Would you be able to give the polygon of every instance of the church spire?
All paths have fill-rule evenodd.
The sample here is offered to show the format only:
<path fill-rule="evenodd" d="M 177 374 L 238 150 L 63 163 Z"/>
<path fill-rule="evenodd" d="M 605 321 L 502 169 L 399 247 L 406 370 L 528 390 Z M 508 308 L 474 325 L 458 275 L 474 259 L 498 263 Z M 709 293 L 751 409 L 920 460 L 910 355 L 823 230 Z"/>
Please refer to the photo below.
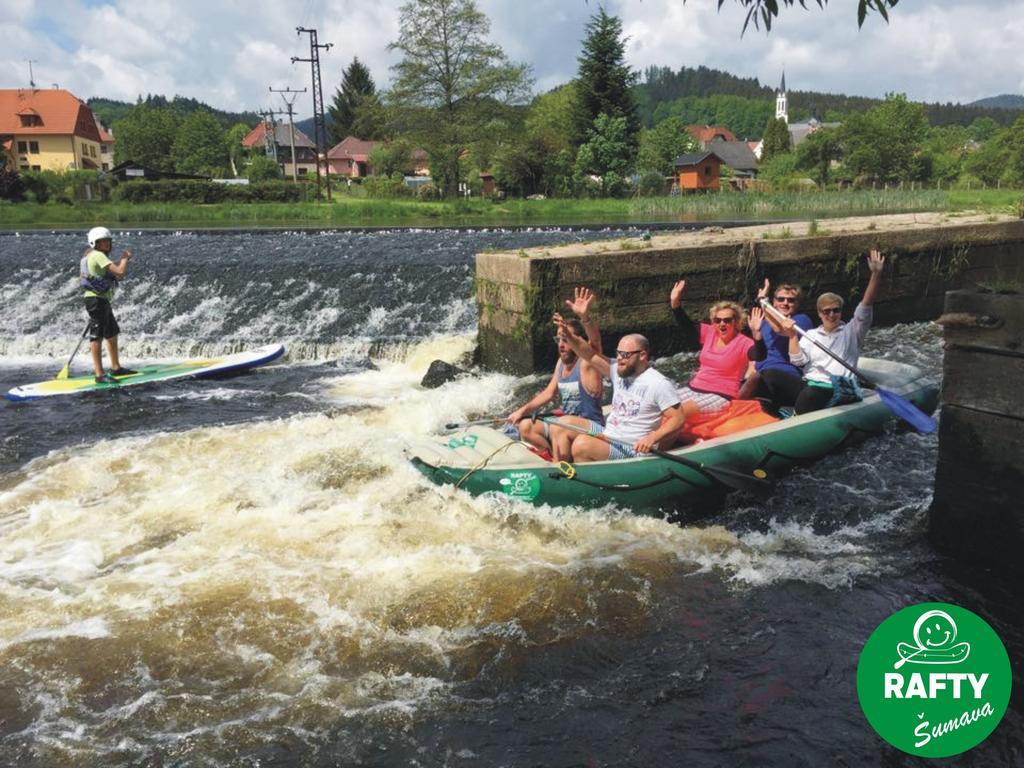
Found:
<path fill-rule="evenodd" d="M 788 124 L 788 111 L 787 96 L 784 69 L 780 87 L 776 94 L 776 119 L 781 119 Z"/>

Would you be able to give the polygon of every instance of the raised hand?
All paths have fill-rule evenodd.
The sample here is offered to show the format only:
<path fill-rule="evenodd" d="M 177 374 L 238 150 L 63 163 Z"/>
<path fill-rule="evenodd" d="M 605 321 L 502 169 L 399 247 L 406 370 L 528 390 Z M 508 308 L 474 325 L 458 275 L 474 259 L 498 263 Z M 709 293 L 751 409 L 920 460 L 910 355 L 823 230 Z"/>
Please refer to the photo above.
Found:
<path fill-rule="evenodd" d="M 876 249 L 871 249 L 868 260 L 868 266 L 873 275 L 879 273 L 884 269 L 885 257 Z"/>
<path fill-rule="evenodd" d="M 567 299 L 565 303 L 569 308 L 573 312 L 582 320 L 588 316 L 589 307 L 595 298 L 595 296 L 587 287 L 577 287 L 575 290 L 575 295 L 573 300 Z"/>
<path fill-rule="evenodd" d="M 684 280 L 680 280 L 676 282 L 671 290 L 670 297 L 670 304 L 672 308 L 677 308 L 681 306 L 681 299 L 685 289 L 686 281 Z"/>
<path fill-rule="evenodd" d="M 749 311 L 748 318 L 748 324 L 755 339 L 761 338 L 761 328 L 762 324 L 765 319 L 765 311 L 759 307 L 754 307 Z"/>
<path fill-rule="evenodd" d="M 768 278 L 765 278 L 762 288 L 758 290 L 756 298 L 758 300 L 768 297 L 770 290 L 770 283 Z"/>

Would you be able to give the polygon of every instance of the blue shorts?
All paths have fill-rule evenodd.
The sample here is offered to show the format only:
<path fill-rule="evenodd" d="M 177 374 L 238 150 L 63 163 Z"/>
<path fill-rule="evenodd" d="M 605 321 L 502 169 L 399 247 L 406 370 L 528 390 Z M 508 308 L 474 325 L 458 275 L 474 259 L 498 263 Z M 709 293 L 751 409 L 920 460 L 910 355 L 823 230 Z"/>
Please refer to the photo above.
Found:
<path fill-rule="evenodd" d="M 633 446 L 616 442 L 608 442 L 609 450 L 609 460 L 617 460 L 637 457 L 638 453 Z M 590 420 L 588 429 L 590 435 L 599 435 L 603 434 L 605 430 L 605 426 L 597 422 Z"/>

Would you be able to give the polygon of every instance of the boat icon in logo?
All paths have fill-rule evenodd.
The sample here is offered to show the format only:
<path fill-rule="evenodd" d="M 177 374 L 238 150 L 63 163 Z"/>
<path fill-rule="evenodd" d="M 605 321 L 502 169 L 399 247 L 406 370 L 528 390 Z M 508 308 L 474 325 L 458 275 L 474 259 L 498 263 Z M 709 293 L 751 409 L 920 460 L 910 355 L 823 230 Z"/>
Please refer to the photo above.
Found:
<path fill-rule="evenodd" d="M 919 664 L 957 664 L 967 659 L 970 652 L 970 644 L 966 642 L 957 643 L 957 626 L 952 617 L 944 611 L 935 609 L 924 612 L 916 621 L 913 631 L 914 644 L 899 642 L 896 649 L 900 658 L 894 663 L 893 668 L 898 669 L 906 663 Z"/>

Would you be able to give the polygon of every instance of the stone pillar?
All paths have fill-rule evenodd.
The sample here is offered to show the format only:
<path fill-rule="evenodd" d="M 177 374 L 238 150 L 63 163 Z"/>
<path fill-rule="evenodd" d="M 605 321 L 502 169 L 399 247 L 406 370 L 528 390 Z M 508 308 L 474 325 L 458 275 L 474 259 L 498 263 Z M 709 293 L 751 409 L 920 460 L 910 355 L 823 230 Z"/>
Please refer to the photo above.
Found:
<path fill-rule="evenodd" d="M 935 491 L 930 513 L 929 534 L 932 543 L 942 551 L 1004 570 L 1014 570 L 1024 574 L 1024 464 L 1024 294 L 999 294 L 962 290 L 947 293 L 944 314 L 938 321 L 944 326 L 945 347 L 941 421 Z"/>

